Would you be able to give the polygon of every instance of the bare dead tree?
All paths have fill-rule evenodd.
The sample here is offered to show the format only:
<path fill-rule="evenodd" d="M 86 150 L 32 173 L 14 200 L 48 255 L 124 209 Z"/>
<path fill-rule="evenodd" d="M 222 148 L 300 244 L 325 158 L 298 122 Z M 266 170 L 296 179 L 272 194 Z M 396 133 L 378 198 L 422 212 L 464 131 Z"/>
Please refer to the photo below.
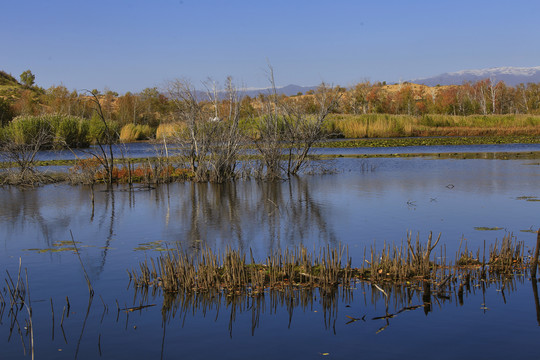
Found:
<path fill-rule="evenodd" d="M 239 129 L 240 111 L 240 102 L 238 92 L 236 87 L 233 83 L 231 77 L 228 76 L 223 93 L 225 97 L 224 105 L 220 110 L 218 99 L 218 93 L 214 84 L 213 96 L 214 110 L 215 116 L 212 120 L 212 131 L 214 138 L 209 143 L 208 163 L 209 171 L 209 180 L 213 182 L 221 182 L 235 177 L 239 150 L 243 142 L 243 137 Z"/>
<path fill-rule="evenodd" d="M 40 182 L 41 177 L 35 169 L 36 163 L 36 157 L 39 151 L 52 142 L 52 135 L 46 128 L 40 128 L 34 135 L 26 141 L 16 141 L 5 139 L 0 144 L 0 156 L 4 157 L 9 162 L 16 165 L 18 171 L 14 172 L 8 169 L 6 178 L 9 183 L 20 185 L 33 185 Z"/>
<path fill-rule="evenodd" d="M 205 94 L 196 90 L 190 82 L 185 80 L 176 80 L 168 83 L 168 93 L 176 107 L 177 119 L 187 126 L 176 134 L 175 139 L 180 149 L 180 155 L 194 174 L 196 181 L 204 181 L 221 182 L 235 177 L 235 170 L 238 157 L 238 152 L 242 142 L 242 137 L 239 130 L 240 104 L 237 90 L 229 76 L 223 91 L 219 91 L 216 83 L 210 81 L 203 84 L 207 88 L 205 101 L 199 98 Z M 224 97 L 226 101 L 220 101 L 220 95 Z"/>
<path fill-rule="evenodd" d="M 341 94 L 334 88 L 322 83 L 315 93 L 315 97 L 318 108 L 318 112 L 314 115 L 310 115 L 306 114 L 305 110 L 287 102 L 283 102 L 281 106 L 283 113 L 285 128 L 284 139 L 287 146 L 287 176 L 298 174 L 298 172 L 306 162 L 309 153 L 315 143 L 324 139 L 324 125 L 326 118 L 333 108 L 337 106 Z"/>
<path fill-rule="evenodd" d="M 275 179 L 281 177 L 281 169 L 280 165 L 282 156 L 282 146 L 281 142 L 283 125 L 283 121 L 279 114 L 279 102 L 274 77 L 273 69 L 270 65 L 268 76 L 271 85 L 270 93 L 265 96 L 260 96 L 260 113 L 258 117 L 251 120 L 256 123 L 258 133 L 254 143 L 258 151 L 262 158 L 259 172 L 265 177 L 269 179 Z"/>
<path fill-rule="evenodd" d="M 99 99 L 96 93 L 86 90 L 92 97 L 92 101 L 95 106 L 95 111 L 102 122 L 105 130 L 105 144 L 102 144 L 101 139 L 96 139 L 99 150 L 98 152 L 90 152 L 101 164 L 105 170 L 107 176 L 106 183 L 111 185 L 114 181 L 113 168 L 114 170 L 114 160 L 113 145 L 118 135 L 110 127 L 106 119 Z M 107 144 L 108 150 L 103 146 Z"/>
<path fill-rule="evenodd" d="M 308 155 L 314 144 L 324 138 L 324 125 L 327 115 L 337 106 L 341 95 L 335 88 L 322 83 L 316 92 L 315 97 L 319 112 L 313 115 L 307 113 L 305 108 L 293 100 L 288 100 L 278 96 L 272 67 L 269 66 L 269 79 L 271 83 L 271 93 L 267 96 L 262 98 L 261 111 L 258 122 L 259 138 L 254 142 L 262 158 L 266 178 L 279 178 L 283 174 L 290 176 L 297 174 L 306 162 Z"/>

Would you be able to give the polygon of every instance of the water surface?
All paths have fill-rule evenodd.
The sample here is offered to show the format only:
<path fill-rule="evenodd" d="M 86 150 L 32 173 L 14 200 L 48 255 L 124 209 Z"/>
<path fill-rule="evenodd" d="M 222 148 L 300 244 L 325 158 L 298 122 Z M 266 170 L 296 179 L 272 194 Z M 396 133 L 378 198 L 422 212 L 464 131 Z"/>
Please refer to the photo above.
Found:
<path fill-rule="evenodd" d="M 64 358 L 95 359 L 101 356 L 107 359 L 160 358 L 247 358 L 316 358 L 320 357 L 349 358 L 396 358 L 405 356 L 449 358 L 489 357 L 494 358 L 537 356 L 531 345 L 540 335 L 534 285 L 527 277 L 508 278 L 504 288 L 500 281 L 472 287 L 461 305 L 454 292 L 445 300 L 433 295 L 428 312 L 424 306 L 387 320 L 372 320 L 385 314 L 385 299 L 375 288 L 359 285 L 346 296 L 341 288 L 329 299 L 316 291 L 307 301 L 299 293 L 291 299 L 269 294 L 262 300 L 221 298 L 210 301 L 177 301 L 177 307 L 163 308 L 163 294 L 134 295 L 125 269 L 137 268 L 138 262 L 178 246 L 194 253 L 204 245 L 219 250 L 228 246 L 245 251 L 251 249 L 260 261 L 272 250 L 303 245 L 309 249 L 347 244 L 355 266 L 361 266 L 365 246 L 381 249 L 384 243 L 401 243 L 409 230 L 425 241 L 430 232 L 443 234 L 439 248 L 452 257 L 463 237 L 470 248 L 481 248 L 486 240 L 488 246 L 511 232 L 531 250 L 537 237 L 532 231 L 540 228 L 540 167 L 537 161 L 511 160 L 433 160 L 417 158 L 332 159 L 312 164 L 330 171 L 324 175 L 305 175 L 283 182 L 238 181 L 225 184 L 174 183 L 153 188 L 116 186 L 111 190 L 96 188 L 92 207 L 90 187 L 55 185 L 23 190 L 11 187 L 0 189 L 0 257 L 2 273 L 17 274 L 19 257 L 28 273 L 32 297 L 36 358 Z M 11 322 L 6 310 L 0 319 L 1 358 L 22 358 L 22 343 L 15 329 L 9 337 Z M 422 289 L 405 296 L 391 289 L 390 313 L 407 306 L 424 305 Z M 69 246 L 72 233 L 96 293 L 86 319 L 88 292 L 79 260 Z M 65 335 L 58 326 L 68 295 L 72 313 L 64 321 Z M 117 302 L 121 308 L 145 304 L 156 305 L 133 313 L 117 310 Z M 52 330 L 51 298 L 55 312 L 55 326 Z M 365 316 L 365 321 L 347 322 Z"/>

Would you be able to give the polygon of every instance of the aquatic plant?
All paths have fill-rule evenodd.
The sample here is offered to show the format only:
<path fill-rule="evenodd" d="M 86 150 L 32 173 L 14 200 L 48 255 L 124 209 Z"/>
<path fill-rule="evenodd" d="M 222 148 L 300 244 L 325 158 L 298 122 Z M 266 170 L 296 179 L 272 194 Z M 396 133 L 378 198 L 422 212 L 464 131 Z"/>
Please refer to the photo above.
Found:
<path fill-rule="evenodd" d="M 280 288 L 286 286 L 314 287 L 326 289 L 341 285 L 348 286 L 353 279 L 375 283 L 388 282 L 394 283 L 420 278 L 430 279 L 436 277 L 440 271 L 451 269 L 458 270 L 464 267 L 476 269 L 483 278 L 488 273 L 499 273 L 526 269 L 527 261 L 524 254 L 524 244 L 517 241 L 513 235 L 509 234 L 504 237 L 500 246 L 496 242 L 486 254 L 484 245 L 483 257 L 480 261 L 480 250 L 475 257 L 466 247 L 457 251 L 455 264 L 448 263 L 445 252 L 431 258 L 431 254 L 440 240 L 440 235 L 434 242 L 431 233 L 425 245 L 421 243 L 418 236 L 414 242 L 410 232 L 407 236 L 407 243 L 400 246 L 384 245 L 380 253 L 372 246 L 364 257 L 361 267 L 353 268 L 347 247 L 329 248 L 320 248 L 318 255 L 301 246 L 293 249 L 279 250 L 270 255 L 261 264 L 255 261 L 251 252 L 247 263 L 246 254 L 227 248 L 223 253 L 217 254 L 207 247 L 194 254 L 178 249 L 162 254 L 156 259 L 145 260 L 139 264 L 139 270 L 127 271 L 135 286 L 161 288 L 167 293 L 209 291 L 213 289 L 223 289 L 259 292 L 265 289 Z"/>

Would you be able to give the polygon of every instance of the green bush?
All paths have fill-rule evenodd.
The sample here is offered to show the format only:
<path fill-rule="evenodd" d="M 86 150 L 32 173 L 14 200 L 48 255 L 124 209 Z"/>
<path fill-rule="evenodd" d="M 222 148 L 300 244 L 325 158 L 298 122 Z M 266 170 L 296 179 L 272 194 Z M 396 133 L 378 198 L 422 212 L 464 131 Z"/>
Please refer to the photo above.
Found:
<path fill-rule="evenodd" d="M 52 146 L 54 135 L 54 130 L 50 122 L 43 117 L 35 116 L 18 116 L 5 128 L 6 132 L 5 136 L 9 137 L 9 141 L 19 144 L 30 144 L 35 143 L 36 139 L 41 138 L 40 143 L 42 143 L 44 148 Z"/>
<path fill-rule="evenodd" d="M 118 123 L 111 121 L 107 121 L 107 126 L 109 129 L 109 136 L 107 136 L 106 131 L 105 125 L 101 119 L 97 114 L 94 114 L 89 123 L 87 139 L 90 143 L 95 144 L 99 143 L 103 144 L 107 143 L 107 139 L 117 140 L 119 135 L 119 131 L 120 129 Z"/>
<path fill-rule="evenodd" d="M 34 116 L 20 116 L 15 118 L 9 125 L 4 128 L 3 132 L 4 139 L 8 139 L 18 144 L 34 144 L 39 136 L 43 148 L 48 148 L 53 147 L 57 148 L 68 147 L 86 147 L 89 145 L 88 138 L 89 125 L 87 120 L 79 117 L 63 115 L 53 114 L 52 115 Z"/>
<path fill-rule="evenodd" d="M 50 116 L 52 124 L 55 130 L 55 140 L 54 138 L 55 147 L 63 147 L 67 145 L 69 147 L 86 147 L 89 145 L 88 136 L 89 125 L 87 120 L 75 116 L 57 115 Z"/>

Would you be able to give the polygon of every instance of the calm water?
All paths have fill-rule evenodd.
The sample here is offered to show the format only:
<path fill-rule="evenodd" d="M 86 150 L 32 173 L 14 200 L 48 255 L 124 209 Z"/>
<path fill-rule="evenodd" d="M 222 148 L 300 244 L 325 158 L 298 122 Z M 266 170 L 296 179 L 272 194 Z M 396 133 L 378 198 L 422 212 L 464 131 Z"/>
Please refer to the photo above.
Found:
<path fill-rule="evenodd" d="M 438 153 L 473 152 L 525 152 L 540 151 L 540 144 L 503 144 L 499 145 L 470 145 L 438 146 L 415 146 L 393 147 L 368 147 L 346 148 L 315 148 L 314 152 L 318 154 L 344 154 L 348 155 L 371 154 Z M 113 145 L 113 153 L 115 157 L 141 158 L 157 156 L 165 154 L 165 149 L 162 144 L 142 143 L 130 143 L 118 145 Z M 86 149 L 63 150 L 57 151 L 41 151 L 36 158 L 38 160 L 68 160 L 91 157 L 95 154 L 101 154 L 100 148 L 94 145 Z M 169 144 L 167 150 L 171 156 L 177 151 L 174 145 Z M 104 147 L 108 154 L 108 147 Z"/>
<path fill-rule="evenodd" d="M 263 303 L 230 299 L 181 301 L 162 313 L 163 297 L 159 294 L 135 295 L 125 269 L 136 268 L 140 260 L 160 255 L 160 250 L 179 245 L 192 252 L 204 245 L 220 250 L 228 246 L 246 251 L 251 248 L 260 261 L 273 249 L 302 245 L 309 248 L 347 244 L 356 267 L 363 261 L 364 247 L 374 245 L 380 249 L 384 242 L 400 244 L 409 230 L 426 240 L 429 232 L 442 233 L 441 246 L 452 258 L 463 236 L 473 250 L 500 240 L 510 232 L 532 249 L 537 236 L 531 230 L 540 228 L 540 168 L 538 161 L 391 159 L 340 159 L 313 164 L 336 172 L 328 175 L 306 175 L 284 182 L 239 181 L 225 185 L 181 183 L 151 189 L 115 187 L 113 191 L 96 190 L 93 208 L 89 188 L 56 185 L 27 190 L 0 188 L 0 271 L 16 276 L 20 257 L 28 273 L 32 300 L 36 358 L 122 359 L 145 358 L 244 358 L 248 357 L 267 358 L 395 358 L 404 356 L 448 358 L 499 358 L 537 356 L 532 346 L 540 336 L 533 286 L 528 278 L 516 277 L 503 287 L 497 282 L 471 288 L 461 306 L 454 293 L 449 299 L 433 299 L 428 312 L 425 307 L 403 312 L 390 320 L 372 319 L 385 314 L 385 300 L 376 289 L 359 286 L 348 295 L 341 290 L 328 301 L 317 293 L 307 301 L 298 293 L 292 301 L 267 294 Z M 0 319 L 0 358 L 23 358 L 23 346 L 15 327 L 10 337 L 11 320 L 6 309 Z M 77 243 L 96 293 L 87 316 L 88 293 L 78 258 L 63 241 L 71 240 L 70 230 Z M 405 307 L 424 304 L 421 291 L 405 296 L 391 289 L 390 313 Z M 157 305 L 132 313 L 117 310 L 117 301 L 120 308 L 148 304 Z M 68 295 L 72 312 L 63 321 L 64 334 L 59 326 Z M 52 330 L 51 298 L 55 313 L 55 326 Z M 364 321 L 349 322 L 348 316 L 359 318 L 366 315 Z M 502 229 L 481 232 L 480 227 Z M 28 350 L 29 336 L 24 338 Z M 25 325 L 20 313 L 21 328 Z"/>

